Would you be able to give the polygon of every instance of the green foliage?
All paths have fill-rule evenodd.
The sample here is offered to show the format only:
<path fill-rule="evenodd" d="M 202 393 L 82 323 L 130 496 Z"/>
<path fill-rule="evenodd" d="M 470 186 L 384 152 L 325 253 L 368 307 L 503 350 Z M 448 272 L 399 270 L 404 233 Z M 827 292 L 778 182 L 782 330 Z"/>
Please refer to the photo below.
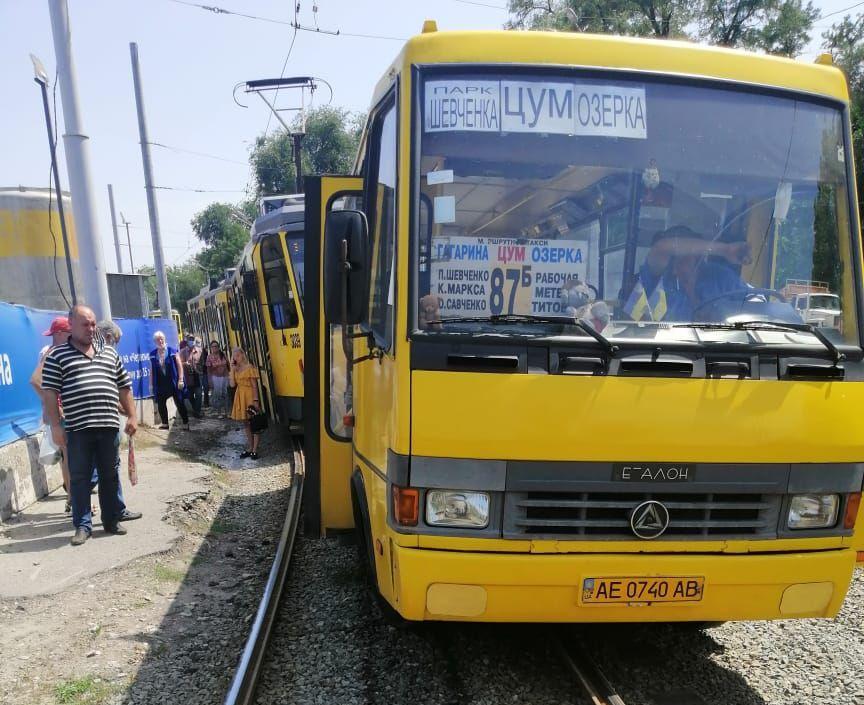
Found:
<path fill-rule="evenodd" d="M 205 269 L 209 277 L 220 279 L 225 269 L 233 267 L 249 238 L 249 230 L 242 220 L 254 220 L 254 202 L 247 202 L 236 205 L 225 203 L 212 203 L 194 217 L 191 223 L 195 236 L 207 246 L 195 256 L 195 261 Z"/>
<path fill-rule="evenodd" d="M 168 288 L 172 301 L 172 306 L 180 312 L 184 312 L 186 301 L 196 296 L 207 280 L 205 273 L 194 260 L 179 265 L 167 267 Z M 154 268 L 148 265 L 140 268 L 138 273 L 151 275 L 145 281 L 145 289 L 147 293 L 150 309 L 160 308 L 157 301 L 157 293 Z"/>
<path fill-rule="evenodd" d="M 682 0 L 547 0 L 541 3 L 534 0 L 510 0 L 509 7 L 511 18 L 506 26 L 512 29 L 547 29 L 565 31 L 605 33 L 662 38 L 683 37 L 731 47 L 741 47 L 789 56 L 799 54 L 810 40 L 809 32 L 820 13 L 809 0 L 805 5 L 802 0 L 701 0 L 697 2 Z M 693 34 L 688 33 L 695 27 L 697 31 Z"/>
<path fill-rule="evenodd" d="M 506 26 L 513 29 L 552 30 L 618 34 L 636 36 L 651 36 L 665 38 L 685 35 L 684 27 L 692 18 L 692 3 L 685 0 L 548 0 L 541 2 L 530 0 L 510 0 L 509 11 L 512 16 Z"/>
<path fill-rule="evenodd" d="M 794 56 L 800 53 L 809 41 L 813 24 L 820 14 L 809 0 L 805 6 L 801 0 L 703 0 L 699 14 L 699 38 L 710 43 L 725 46 L 747 48 L 785 56 Z"/>
<path fill-rule="evenodd" d="M 302 166 L 304 174 L 349 173 L 354 161 L 365 116 L 352 113 L 342 108 L 323 106 L 310 111 L 306 118 L 305 133 L 302 142 Z M 259 136 L 250 156 L 250 161 L 254 171 L 257 195 L 262 196 L 291 193 L 296 191 L 292 136 L 283 131 L 266 136 Z M 292 131 L 300 131 L 299 121 L 295 121 Z"/>
<path fill-rule="evenodd" d="M 847 15 L 823 34 L 824 48 L 831 52 L 835 62 L 846 74 L 851 94 L 851 110 L 852 134 L 860 214 L 864 222 L 864 12 L 853 19 Z"/>

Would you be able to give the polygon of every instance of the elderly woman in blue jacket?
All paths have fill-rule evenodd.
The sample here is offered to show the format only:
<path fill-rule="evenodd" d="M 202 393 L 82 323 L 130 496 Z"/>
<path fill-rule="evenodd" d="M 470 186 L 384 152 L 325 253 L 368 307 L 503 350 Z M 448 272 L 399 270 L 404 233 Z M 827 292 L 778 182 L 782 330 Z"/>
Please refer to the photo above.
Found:
<path fill-rule="evenodd" d="M 157 331 L 152 338 L 157 347 L 150 352 L 150 358 L 152 370 L 152 386 L 161 422 L 160 429 L 168 429 L 168 420 L 167 399 L 172 398 L 184 424 L 185 429 L 189 430 L 189 422 L 187 412 L 182 397 L 182 390 L 184 386 L 183 364 L 177 360 L 177 350 L 167 346 L 164 332 Z"/>

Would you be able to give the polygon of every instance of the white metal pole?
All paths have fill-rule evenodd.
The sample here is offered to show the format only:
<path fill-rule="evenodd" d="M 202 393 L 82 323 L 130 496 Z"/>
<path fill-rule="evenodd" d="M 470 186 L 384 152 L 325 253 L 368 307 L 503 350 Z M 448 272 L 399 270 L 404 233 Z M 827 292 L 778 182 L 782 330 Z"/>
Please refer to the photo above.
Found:
<path fill-rule="evenodd" d="M 112 227 L 117 266 L 117 270 L 119 273 L 123 273 L 123 268 L 116 216 L 112 184 L 107 185 L 108 190 Z"/>
<path fill-rule="evenodd" d="M 152 167 L 143 101 L 143 95 L 139 68 L 137 43 L 131 42 L 130 49 L 141 148 L 146 192 L 148 207 L 159 305 L 163 318 L 170 319 L 172 309 L 159 226 L 158 210 L 153 185 Z"/>
<path fill-rule="evenodd" d="M 110 318 L 111 313 L 102 243 L 99 235 L 95 197 L 90 185 L 88 138 L 84 132 L 78 105 L 74 67 L 71 49 L 71 37 L 66 0 L 48 0 L 61 96 L 65 130 L 63 138 L 79 255 L 83 302 L 92 308 L 98 319 Z"/>

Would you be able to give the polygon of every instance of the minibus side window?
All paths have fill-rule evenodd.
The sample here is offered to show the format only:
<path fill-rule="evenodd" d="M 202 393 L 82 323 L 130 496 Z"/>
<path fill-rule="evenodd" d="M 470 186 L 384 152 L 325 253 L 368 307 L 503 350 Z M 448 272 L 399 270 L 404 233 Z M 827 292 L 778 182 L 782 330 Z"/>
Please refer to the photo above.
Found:
<path fill-rule="evenodd" d="M 370 291 L 370 327 L 378 342 L 387 350 L 391 349 L 393 338 L 393 317 L 395 293 L 393 262 L 396 222 L 397 122 L 395 104 L 387 110 L 380 124 L 380 133 L 377 141 L 378 153 L 372 156 L 376 163 L 377 181 L 373 187 L 372 200 L 374 211 L 374 222 L 372 226 L 371 250 L 372 254 L 372 277 Z"/>

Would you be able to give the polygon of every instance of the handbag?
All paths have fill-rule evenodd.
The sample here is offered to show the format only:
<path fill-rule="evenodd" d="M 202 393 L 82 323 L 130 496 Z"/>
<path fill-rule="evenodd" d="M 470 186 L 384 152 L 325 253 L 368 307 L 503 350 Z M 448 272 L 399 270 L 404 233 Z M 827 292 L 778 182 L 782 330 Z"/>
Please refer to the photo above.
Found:
<path fill-rule="evenodd" d="M 247 415 L 249 419 L 251 433 L 259 433 L 268 427 L 268 415 L 263 411 L 258 411 L 254 406 L 249 406 L 247 409 Z"/>

